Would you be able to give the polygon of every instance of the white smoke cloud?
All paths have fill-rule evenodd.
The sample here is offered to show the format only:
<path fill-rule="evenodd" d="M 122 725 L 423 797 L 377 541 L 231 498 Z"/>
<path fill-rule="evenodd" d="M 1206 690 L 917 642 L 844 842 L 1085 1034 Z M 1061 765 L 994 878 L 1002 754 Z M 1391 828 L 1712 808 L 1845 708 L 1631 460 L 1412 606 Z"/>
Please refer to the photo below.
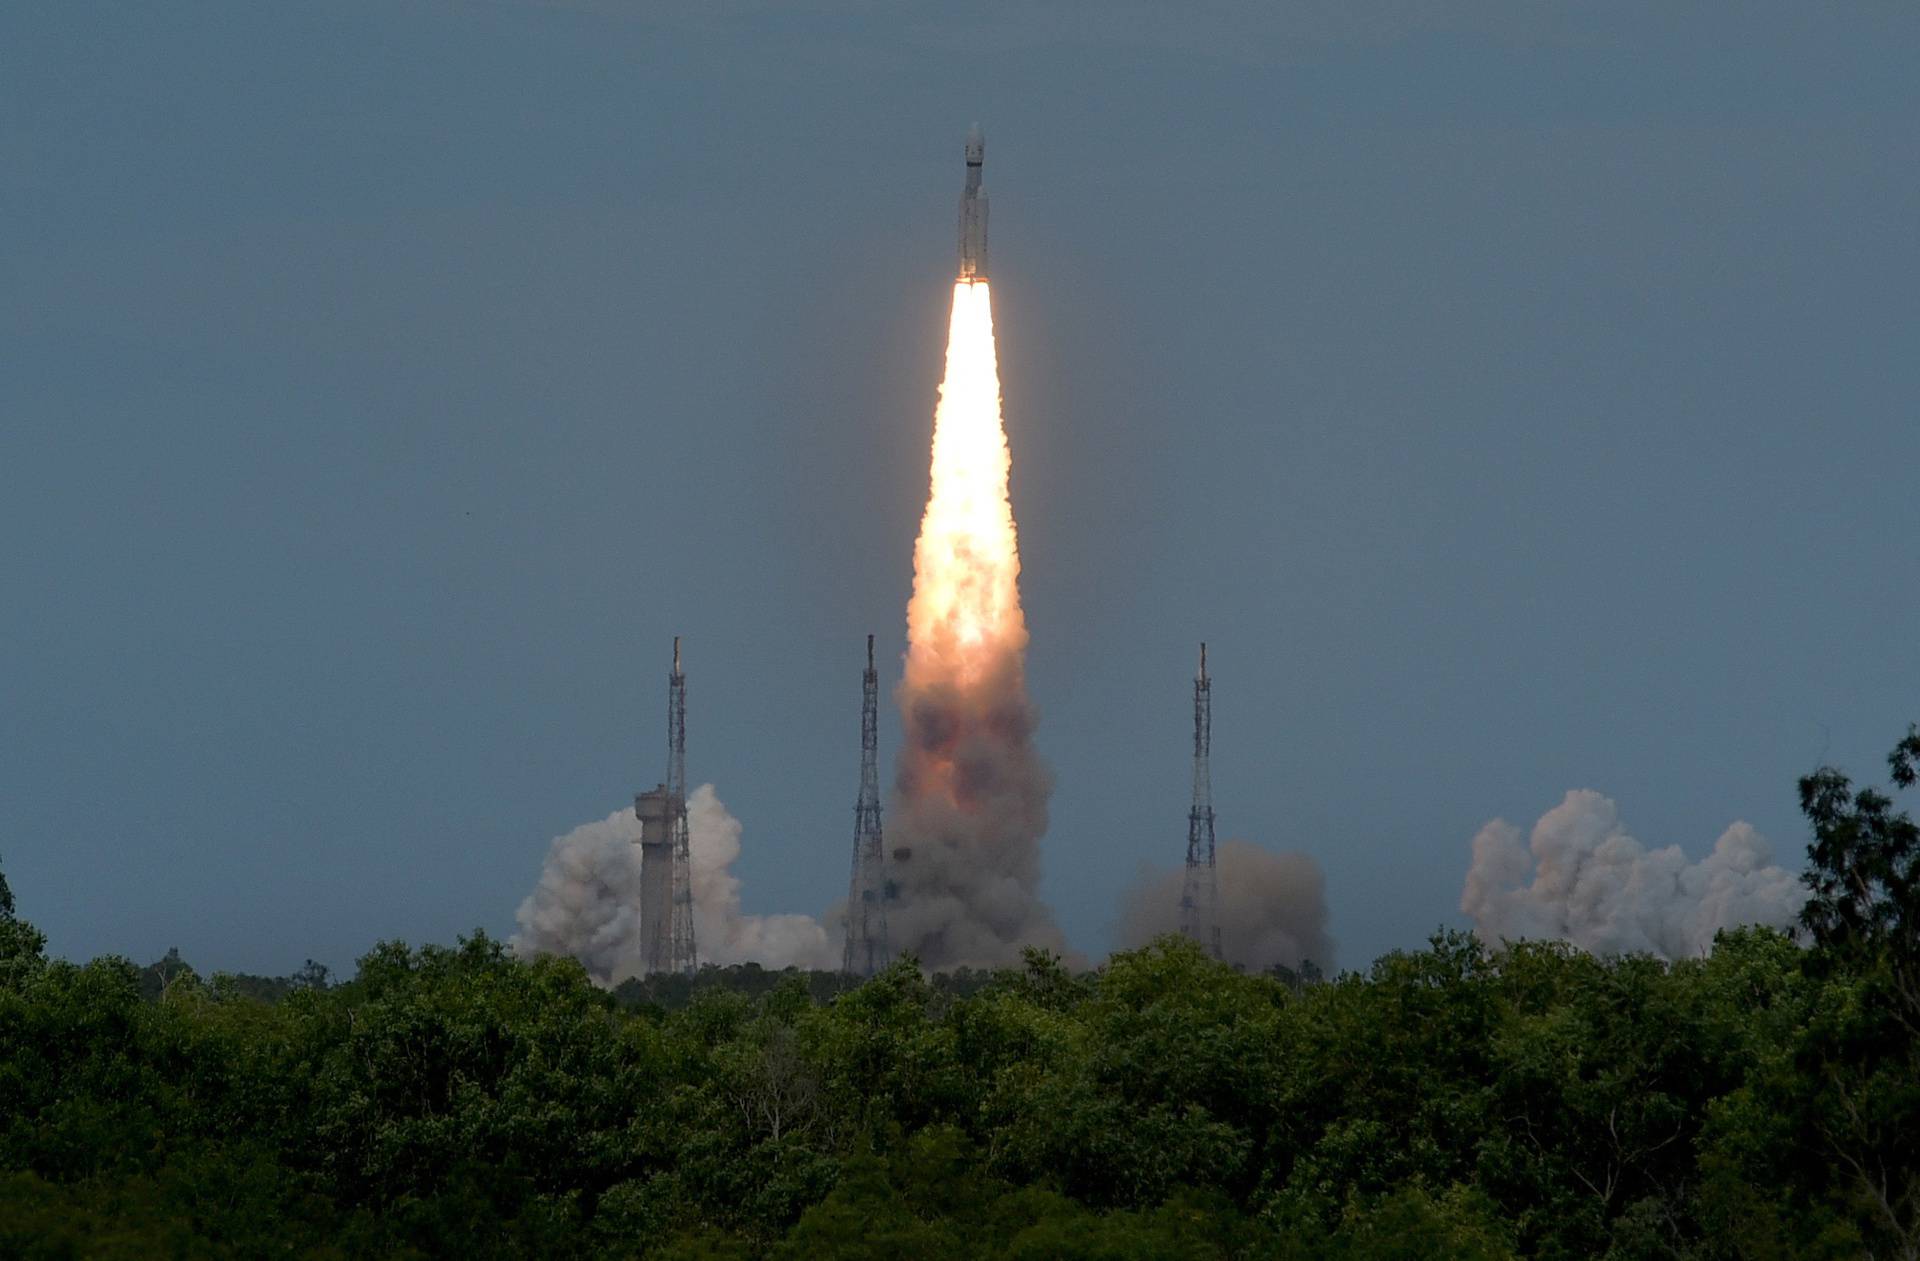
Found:
<path fill-rule="evenodd" d="M 539 882 L 518 909 L 513 948 L 522 955 L 559 954 L 576 957 L 601 984 L 612 985 L 642 973 L 643 952 L 639 908 L 640 880 L 639 821 L 630 808 L 580 826 L 551 842 Z M 730 869 L 741 853 L 742 825 L 728 812 L 709 783 L 687 797 L 695 932 L 701 963 L 729 964 L 753 961 L 768 967 L 834 968 L 840 962 L 822 923 L 808 916 L 791 914 L 749 915 L 741 909 L 740 880 Z"/>
<path fill-rule="evenodd" d="M 1258 972 L 1277 964 L 1296 969 L 1309 959 L 1324 972 L 1332 973 L 1334 944 L 1328 935 L 1323 874 L 1313 857 L 1299 853 L 1276 853 L 1237 838 L 1220 843 L 1217 850 L 1218 918 L 1224 960 Z M 1177 932 L 1184 869 L 1146 871 L 1124 896 L 1121 926 L 1122 945 L 1135 949 L 1159 935 Z"/>
<path fill-rule="evenodd" d="M 1575 790 L 1538 820 L 1525 843 L 1519 829 L 1499 818 L 1488 823 L 1472 840 L 1473 859 L 1460 902 L 1482 940 L 1561 939 L 1600 954 L 1647 952 L 1670 960 L 1708 952 L 1716 931 L 1747 924 L 1787 927 L 1793 923 L 1806 897 L 1797 875 L 1771 863 L 1770 845 L 1749 823 L 1735 822 L 1719 837 L 1707 858 L 1690 863 L 1677 845 L 1651 851 L 1624 830 L 1614 801 L 1593 790 Z"/>
<path fill-rule="evenodd" d="M 538 883 L 517 909 L 518 931 L 509 943 L 521 956 L 555 954 L 576 957 L 596 981 L 612 986 L 641 972 L 639 899 L 640 865 L 634 842 L 639 836 L 639 823 L 631 811 L 616 811 L 603 820 L 583 824 L 552 840 Z"/>

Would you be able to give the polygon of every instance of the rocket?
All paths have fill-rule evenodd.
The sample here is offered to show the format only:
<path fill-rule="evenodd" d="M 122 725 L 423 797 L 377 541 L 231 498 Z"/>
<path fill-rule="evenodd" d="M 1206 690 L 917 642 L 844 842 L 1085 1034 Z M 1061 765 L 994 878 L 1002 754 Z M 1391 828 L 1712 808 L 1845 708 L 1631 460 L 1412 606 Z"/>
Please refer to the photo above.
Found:
<path fill-rule="evenodd" d="M 982 183 L 984 156 L 984 137 L 977 122 L 970 128 L 965 143 L 965 182 L 959 205 L 959 279 L 968 282 L 987 279 L 987 233 L 989 206 L 987 193 Z"/>

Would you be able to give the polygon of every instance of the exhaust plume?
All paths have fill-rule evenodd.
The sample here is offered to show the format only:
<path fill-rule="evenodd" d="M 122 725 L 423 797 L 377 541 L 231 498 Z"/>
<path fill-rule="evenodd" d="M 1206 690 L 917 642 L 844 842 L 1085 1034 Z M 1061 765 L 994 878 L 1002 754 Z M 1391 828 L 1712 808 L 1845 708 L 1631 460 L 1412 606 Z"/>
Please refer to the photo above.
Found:
<path fill-rule="evenodd" d="M 597 983 L 610 986 L 642 973 L 644 954 L 640 920 L 640 823 L 630 808 L 576 828 L 552 841 L 538 885 L 517 910 L 519 931 L 510 942 L 520 955 L 559 954 L 577 957 Z M 688 803 L 694 921 L 703 961 L 721 965 L 752 961 L 769 968 L 831 969 L 839 964 L 824 927 L 811 917 L 796 914 L 750 915 L 741 911 L 740 882 L 730 869 L 741 852 L 742 825 L 728 812 L 709 783 L 691 793 Z"/>
<path fill-rule="evenodd" d="M 1251 971 L 1263 971 L 1277 964 L 1296 970 L 1308 960 L 1330 975 L 1335 945 L 1328 935 L 1323 875 L 1316 860 L 1302 853 L 1276 853 L 1237 838 L 1219 844 L 1216 857 L 1218 888 L 1217 916 L 1223 960 Z M 1120 937 L 1124 948 L 1138 948 L 1159 935 L 1179 932 L 1179 906 L 1184 872 L 1177 869 L 1145 871 L 1124 896 Z"/>
<path fill-rule="evenodd" d="M 1051 776 L 1030 742 L 1037 718 L 1025 692 L 1023 662 L 1028 636 L 1019 599 L 1017 537 L 1008 494 L 1010 459 L 1002 422 L 989 286 L 981 279 L 955 285 L 945 370 L 935 417 L 929 498 L 917 542 L 904 675 L 896 693 L 905 728 L 889 821 L 888 875 L 897 892 L 887 916 L 894 949 L 914 953 L 931 969 L 1011 963 L 1028 944 L 1062 950 L 1065 942 L 1037 894 L 1040 839 L 1046 829 Z"/>
<path fill-rule="evenodd" d="M 1718 930 L 1748 924 L 1791 927 L 1806 897 L 1797 875 L 1772 863 L 1769 842 L 1750 825 L 1736 820 L 1717 840 L 1709 856 L 1693 864 L 1676 845 L 1651 851 L 1624 830 L 1615 802 L 1593 790 L 1575 790 L 1539 819 L 1525 843 L 1518 828 L 1498 818 L 1488 823 L 1472 840 L 1473 859 L 1460 902 L 1482 940 L 1563 939 L 1597 954 L 1650 953 L 1670 960 L 1707 953 Z"/>

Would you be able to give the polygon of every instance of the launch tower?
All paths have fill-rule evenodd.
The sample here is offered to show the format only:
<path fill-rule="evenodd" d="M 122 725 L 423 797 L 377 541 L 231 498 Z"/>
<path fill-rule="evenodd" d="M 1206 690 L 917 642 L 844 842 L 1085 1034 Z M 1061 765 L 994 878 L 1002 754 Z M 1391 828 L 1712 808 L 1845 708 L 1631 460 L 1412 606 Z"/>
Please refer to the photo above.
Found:
<path fill-rule="evenodd" d="M 886 886 L 877 769 L 877 675 L 874 663 L 874 636 L 867 636 L 867 664 L 863 679 L 860 786 L 855 811 L 854 843 L 842 970 L 854 976 L 871 976 L 887 962 L 888 948 L 885 902 Z"/>
<path fill-rule="evenodd" d="M 636 798 L 635 809 L 642 831 L 641 927 L 644 967 L 648 973 L 675 972 L 692 975 L 698 966 L 692 906 L 685 756 L 685 677 L 681 667 L 679 638 L 674 637 L 673 666 L 669 679 L 668 741 L 669 761 L 667 782 Z"/>
<path fill-rule="evenodd" d="M 1194 691 L 1194 739 L 1193 792 L 1180 911 L 1180 932 L 1205 947 L 1215 959 L 1222 957 L 1217 911 L 1218 891 L 1215 858 L 1215 822 L 1211 799 L 1210 760 L 1210 680 L 1207 672 L 1206 645 L 1202 642 Z"/>
<path fill-rule="evenodd" d="M 686 801 L 687 787 L 685 760 L 685 714 L 686 686 L 680 660 L 679 639 L 677 635 L 674 640 L 673 667 L 669 682 L 669 767 L 667 787 L 672 811 L 671 836 L 673 868 L 671 927 L 672 969 L 688 975 L 694 974 L 698 967 L 692 908 L 690 860 L 690 836 Z"/>

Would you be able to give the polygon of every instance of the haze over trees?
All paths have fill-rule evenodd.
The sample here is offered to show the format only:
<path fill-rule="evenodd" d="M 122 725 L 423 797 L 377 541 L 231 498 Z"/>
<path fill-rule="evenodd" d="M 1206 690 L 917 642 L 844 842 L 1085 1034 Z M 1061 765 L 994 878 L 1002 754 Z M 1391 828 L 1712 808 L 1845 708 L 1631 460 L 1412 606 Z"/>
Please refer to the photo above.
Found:
<path fill-rule="evenodd" d="M 1455 932 L 1336 979 L 1236 972 L 1167 937 L 1078 976 L 1041 951 L 1014 970 L 929 976 L 909 960 L 858 986 L 832 974 L 738 967 L 598 989 L 572 959 L 521 960 L 483 934 L 449 947 L 378 944 L 343 984 L 312 964 L 290 979 L 200 977 L 176 954 L 144 970 L 123 959 L 51 960 L 0 878 L 0 1255 L 29 1257 L 474 1256 L 729 1258 L 1920 1257 L 1920 831 L 1893 798 L 1920 778 L 1920 731 L 1911 731 L 1889 757 L 1893 793 L 1823 768 L 1799 784 L 1812 835 L 1801 941 L 1769 928 L 1723 932 L 1704 958 L 1596 957 L 1560 942 L 1490 946 Z"/>

